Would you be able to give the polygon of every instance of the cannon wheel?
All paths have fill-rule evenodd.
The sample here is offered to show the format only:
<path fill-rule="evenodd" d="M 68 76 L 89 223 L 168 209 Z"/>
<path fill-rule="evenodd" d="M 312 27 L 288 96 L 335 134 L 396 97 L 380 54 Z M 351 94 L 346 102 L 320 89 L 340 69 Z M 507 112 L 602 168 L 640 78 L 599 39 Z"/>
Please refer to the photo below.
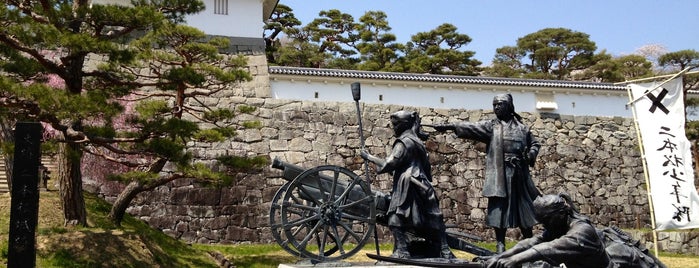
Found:
<path fill-rule="evenodd" d="M 281 225 L 288 241 L 304 257 L 319 261 L 331 261 L 343 259 L 351 256 L 360 250 L 373 233 L 375 226 L 375 203 L 369 185 L 357 175 L 348 169 L 337 166 L 328 165 L 309 169 L 298 175 L 289 185 L 281 202 Z"/>
<path fill-rule="evenodd" d="M 283 249 L 292 255 L 297 256 L 301 256 L 298 250 L 289 241 L 284 234 L 281 222 L 281 211 L 282 201 L 286 192 L 289 188 L 291 182 L 287 182 L 281 187 L 278 190 L 274 195 L 270 209 L 270 224 L 273 237 L 277 243 Z M 332 247 L 334 248 L 327 249 L 324 255 L 330 255 L 336 251 L 337 251 L 337 247 Z M 306 217 L 306 215 L 298 215 L 298 217 Z"/>
<path fill-rule="evenodd" d="M 282 230 L 281 219 L 281 209 L 282 199 L 290 184 L 290 182 L 288 182 L 278 189 L 273 198 L 272 203 L 270 209 L 270 225 L 273 237 L 278 244 L 285 250 L 289 253 L 295 256 L 300 256 L 299 252 L 293 247 L 285 237 Z"/>

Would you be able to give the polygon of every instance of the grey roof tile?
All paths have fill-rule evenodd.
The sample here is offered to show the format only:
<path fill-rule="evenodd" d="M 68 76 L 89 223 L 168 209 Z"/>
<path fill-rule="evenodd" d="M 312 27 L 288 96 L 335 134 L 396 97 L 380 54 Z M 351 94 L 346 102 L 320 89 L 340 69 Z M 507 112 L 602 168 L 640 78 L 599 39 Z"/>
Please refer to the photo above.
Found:
<path fill-rule="evenodd" d="M 385 80 L 448 83 L 467 84 L 502 85 L 539 87 L 568 88 L 611 90 L 626 91 L 625 85 L 617 85 L 609 83 L 601 83 L 577 81 L 546 80 L 486 77 L 447 75 L 421 74 L 366 71 L 331 69 L 291 67 L 277 66 L 270 66 L 269 69 L 270 74 L 328 77 L 351 78 L 376 79 Z"/>

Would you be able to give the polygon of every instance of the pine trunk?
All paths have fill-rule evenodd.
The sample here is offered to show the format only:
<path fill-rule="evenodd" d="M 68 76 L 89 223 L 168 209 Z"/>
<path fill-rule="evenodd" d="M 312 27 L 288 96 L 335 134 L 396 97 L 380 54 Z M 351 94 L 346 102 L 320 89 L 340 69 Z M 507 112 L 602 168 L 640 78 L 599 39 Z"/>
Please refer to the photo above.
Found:
<path fill-rule="evenodd" d="M 132 201 L 139 193 L 152 190 L 156 187 L 160 186 L 180 177 L 181 176 L 175 175 L 176 176 L 163 177 L 147 183 L 137 180 L 132 181 L 122 190 L 113 204 L 110 212 L 108 216 L 110 220 L 118 226 L 119 226 L 124 217 L 126 210 Z M 159 158 L 150 165 L 148 172 L 157 173 L 161 171 L 167 162 L 167 160 L 163 158 Z"/>
<path fill-rule="evenodd" d="M 119 226 L 124 217 L 126 210 L 131 202 L 136 196 L 138 194 L 144 190 L 143 184 L 139 180 L 134 180 L 129 183 L 125 188 L 117 197 L 117 198 L 113 204 L 110 212 L 108 218 L 114 223 Z"/>
<path fill-rule="evenodd" d="M 60 185 L 59 189 L 64 213 L 65 225 L 78 225 L 87 226 L 86 212 L 82 189 L 82 180 L 80 167 L 81 151 L 78 144 L 71 144 L 61 143 L 59 148 L 58 167 L 58 176 Z"/>

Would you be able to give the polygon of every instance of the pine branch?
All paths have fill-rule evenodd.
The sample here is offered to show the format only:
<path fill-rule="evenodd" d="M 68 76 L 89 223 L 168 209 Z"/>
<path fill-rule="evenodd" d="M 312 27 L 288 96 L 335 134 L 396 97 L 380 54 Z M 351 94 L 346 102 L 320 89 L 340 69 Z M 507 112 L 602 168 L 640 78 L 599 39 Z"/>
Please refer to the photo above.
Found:
<path fill-rule="evenodd" d="M 49 23 L 49 19 L 43 16 L 37 14 L 32 11 L 31 1 L 25 1 L 7 0 L 8 4 L 16 6 L 24 14 L 30 17 L 35 21 L 42 23 L 47 24 Z M 41 0 L 40 2 L 42 7 L 44 11 L 52 11 L 53 8 L 50 2 L 46 0 Z"/>
<path fill-rule="evenodd" d="M 39 50 L 31 48 L 31 46 L 23 43 L 18 39 L 3 32 L 0 32 L 0 42 L 5 44 L 11 48 L 21 52 L 24 52 L 37 61 L 45 68 L 62 78 L 66 76 L 66 70 L 62 69 L 60 65 L 46 58 L 41 54 Z"/>
<path fill-rule="evenodd" d="M 128 161 L 124 159 L 120 159 L 112 157 L 104 153 L 97 150 L 90 150 L 89 147 L 85 147 L 85 152 L 89 154 L 94 155 L 111 162 L 123 165 L 128 167 L 135 168 L 143 166 L 142 164 L 136 162 Z"/>

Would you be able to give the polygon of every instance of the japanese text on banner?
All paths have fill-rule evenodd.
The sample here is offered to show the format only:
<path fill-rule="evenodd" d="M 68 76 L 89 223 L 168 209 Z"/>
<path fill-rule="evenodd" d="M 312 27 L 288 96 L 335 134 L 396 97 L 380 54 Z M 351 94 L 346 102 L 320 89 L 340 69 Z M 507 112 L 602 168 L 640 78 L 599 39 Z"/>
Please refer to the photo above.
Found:
<path fill-rule="evenodd" d="M 695 228 L 699 227 L 699 196 L 694 185 L 694 175 L 690 145 L 685 134 L 685 116 L 683 99 L 682 78 L 677 78 L 657 87 L 658 83 L 633 84 L 629 85 L 634 100 L 639 99 L 632 103 L 641 136 L 641 141 L 644 149 L 652 201 L 657 230 L 682 229 Z"/>

